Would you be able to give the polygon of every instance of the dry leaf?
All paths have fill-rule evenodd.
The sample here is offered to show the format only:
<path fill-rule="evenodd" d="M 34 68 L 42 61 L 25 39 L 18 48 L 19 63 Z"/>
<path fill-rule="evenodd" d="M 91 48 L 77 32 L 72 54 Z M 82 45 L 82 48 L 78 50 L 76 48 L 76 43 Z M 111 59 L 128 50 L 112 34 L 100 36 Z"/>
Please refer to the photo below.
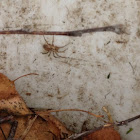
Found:
<path fill-rule="evenodd" d="M 43 118 L 38 117 L 35 121 L 33 125 L 27 135 L 26 135 L 24 140 L 48 140 L 46 139 L 50 140 L 53 140 L 54 136 L 53 134 L 49 132 L 49 126 L 47 122 L 42 119 Z M 21 136 L 25 131 L 28 126 L 28 123 L 30 116 L 22 116 L 14 118 L 18 121 L 18 125 L 15 136 L 15 138 L 14 136 L 15 140 L 19 140 L 19 139 Z M 10 130 L 10 125 L 7 123 L 3 124 L 1 124 L 1 126 L 6 136 L 7 138 Z M 5 140 L 5 139 L 1 132 L 0 131 L 0 136 L 1 140 Z"/>
<path fill-rule="evenodd" d="M 101 129 L 96 131 L 91 134 L 89 134 L 89 135 L 84 137 L 83 140 L 121 140 L 120 135 L 113 127 L 106 127 L 105 129 L 105 127 Z"/>
<path fill-rule="evenodd" d="M 64 124 L 59 121 L 59 120 L 49 113 L 47 112 L 49 111 L 38 111 L 40 110 L 34 112 L 43 118 L 51 124 L 52 122 L 55 126 L 56 128 L 57 126 L 58 131 L 57 129 L 58 133 L 57 137 L 60 137 L 64 139 L 65 138 L 69 137 L 72 133 L 72 132 L 67 129 Z"/>
<path fill-rule="evenodd" d="M 82 139 L 84 140 L 121 140 L 120 135 L 114 128 L 113 125 L 111 128 L 111 124 L 113 124 L 113 120 L 109 111 L 107 107 L 104 106 L 103 109 L 107 114 L 109 120 L 109 124 L 103 125 L 105 126 L 95 131 L 87 136 L 84 136 L 86 137 Z"/>
<path fill-rule="evenodd" d="M 66 129 L 64 125 L 52 115 L 46 115 L 46 112 L 42 113 L 38 111 L 37 113 L 41 115 L 41 118 L 39 115 L 36 119 L 32 125 L 30 129 L 26 135 L 24 139 L 25 140 L 60 140 L 67 137 L 72 134 L 72 132 Z M 26 132 L 25 131 L 28 127 L 30 121 L 30 117 L 32 116 L 18 116 L 14 119 L 18 121 L 18 125 L 16 133 L 14 138 L 16 139 L 14 140 L 20 140 L 21 136 L 22 135 Z M 7 138 L 10 130 L 10 125 L 7 123 L 3 124 L 1 124 L 1 126 L 6 136 Z M 3 135 L 1 131 L 0 132 L 0 140 L 5 140 Z"/>
<path fill-rule="evenodd" d="M 35 116 L 30 118 L 29 120 L 26 128 L 22 135 L 19 137 L 19 140 L 23 140 L 27 135 L 31 128 L 38 116 L 39 115 L 35 115 Z"/>
<path fill-rule="evenodd" d="M 24 101 L 19 95 L 15 88 L 14 82 L 10 80 L 4 75 L 1 72 L 0 75 L 0 111 L 3 110 L 7 112 L 8 113 L 16 115 L 23 115 L 32 114 L 32 113 L 27 107 Z"/>

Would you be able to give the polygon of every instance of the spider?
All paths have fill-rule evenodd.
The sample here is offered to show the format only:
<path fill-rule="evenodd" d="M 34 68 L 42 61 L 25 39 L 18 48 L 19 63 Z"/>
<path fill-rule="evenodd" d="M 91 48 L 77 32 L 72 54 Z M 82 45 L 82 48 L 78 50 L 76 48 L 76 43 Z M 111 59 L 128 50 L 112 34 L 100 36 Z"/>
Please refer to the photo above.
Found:
<path fill-rule="evenodd" d="M 48 54 L 48 56 L 52 55 L 50 54 L 53 53 L 53 56 L 56 58 L 60 58 L 58 57 L 65 58 L 67 57 L 60 56 L 58 53 L 63 53 L 68 49 L 62 50 L 64 51 L 59 51 L 60 48 L 62 48 L 66 47 L 69 43 L 61 47 L 58 47 L 54 45 L 54 35 L 53 37 L 52 44 L 49 44 L 47 40 L 45 38 L 43 35 L 45 41 L 46 41 L 46 44 L 43 45 L 43 47 L 46 51 L 46 53 L 41 53 L 44 54 Z"/>

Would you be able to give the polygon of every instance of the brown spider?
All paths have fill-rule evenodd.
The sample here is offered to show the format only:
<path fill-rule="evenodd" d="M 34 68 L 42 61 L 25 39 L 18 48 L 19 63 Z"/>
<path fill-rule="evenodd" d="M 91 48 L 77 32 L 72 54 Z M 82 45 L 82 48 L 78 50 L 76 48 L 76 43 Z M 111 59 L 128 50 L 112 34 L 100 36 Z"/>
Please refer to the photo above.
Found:
<path fill-rule="evenodd" d="M 54 45 L 54 35 L 53 37 L 52 44 L 49 44 L 45 38 L 44 36 L 44 39 L 46 42 L 47 43 L 43 45 L 43 47 L 46 51 L 46 53 L 41 53 L 44 54 L 48 54 L 48 56 L 52 55 L 50 54 L 53 53 L 53 56 L 56 58 L 60 58 L 58 57 L 65 58 L 67 57 L 60 56 L 58 53 L 63 53 L 68 49 L 62 50 L 64 51 L 59 51 L 60 48 L 63 48 L 69 44 L 69 43 L 61 47 L 58 47 Z"/>

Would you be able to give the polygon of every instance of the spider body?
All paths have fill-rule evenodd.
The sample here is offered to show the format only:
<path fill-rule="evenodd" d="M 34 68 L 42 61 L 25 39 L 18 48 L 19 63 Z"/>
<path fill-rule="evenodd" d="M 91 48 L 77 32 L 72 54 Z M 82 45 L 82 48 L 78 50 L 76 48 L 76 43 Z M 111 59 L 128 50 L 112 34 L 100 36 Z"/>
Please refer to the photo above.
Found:
<path fill-rule="evenodd" d="M 65 46 L 59 47 L 54 45 L 54 38 L 53 36 L 52 44 L 49 44 L 45 38 L 44 36 L 44 38 L 46 42 L 47 43 L 43 45 L 44 50 L 45 48 L 46 53 L 41 53 L 44 54 L 48 54 L 49 57 L 51 54 L 52 53 L 55 58 L 60 58 L 58 57 L 65 58 L 67 57 L 60 56 L 58 53 L 63 53 L 68 49 L 66 49 L 62 51 L 58 50 L 62 48 L 63 48 L 68 45 L 67 43 Z"/>
<path fill-rule="evenodd" d="M 49 44 L 44 44 L 43 47 L 47 52 L 50 51 L 54 52 L 58 52 L 59 48 L 59 47 Z"/>

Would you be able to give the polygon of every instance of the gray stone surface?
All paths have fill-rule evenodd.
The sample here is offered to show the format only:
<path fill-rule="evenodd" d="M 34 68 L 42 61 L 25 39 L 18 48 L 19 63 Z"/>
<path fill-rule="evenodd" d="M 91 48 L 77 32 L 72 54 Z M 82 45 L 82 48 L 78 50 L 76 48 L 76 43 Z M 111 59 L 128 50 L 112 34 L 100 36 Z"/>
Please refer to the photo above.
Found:
<path fill-rule="evenodd" d="M 40 108 L 54 109 L 75 108 L 87 110 L 97 114 L 105 114 L 102 110 L 102 106 L 108 106 L 114 120 L 121 121 L 139 114 L 140 110 L 140 19 L 139 11 L 140 7 L 140 1 L 132 0 L 51 0 L 4 0 L 0 2 L 0 29 L 17 29 L 36 30 L 57 31 L 74 30 L 118 24 L 122 24 L 126 26 L 129 35 L 117 35 L 114 33 L 96 33 L 86 34 L 81 37 L 76 37 L 54 36 L 54 44 L 57 46 L 62 46 L 68 43 L 67 52 L 59 54 L 68 58 L 55 58 L 51 55 L 50 57 L 41 53 L 46 51 L 42 47 L 45 43 L 43 36 L 23 35 L 0 35 L 0 72 L 6 74 L 9 78 L 13 80 L 18 77 L 25 74 L 34 72 L 39 74 L 39 76 L 29 76 L 16 81 L 16 87 L 21 96 L 23 97 L 29 107 Z M 102 122 L 84 113 L 76 112 L 62 112 L 55 115 L 66 124 L 72 131 L 80 132 L 84 121 L 86 121 L 87 128 L 91 128 L 94 126 L 99 126 Z M 140 127 L 139 120 L 119 128 L 122 137 L 126 140 L 139 140 L 140 136 Z M 48 42 L 52 43 L 52 36 L 45 36 Z M 132 127 L 134 129 L 130 134 L 126 135 L 127 130 Z M 110 79 L 106 78 L 110 72 Z M 27 96 L 26 93 L 31 93 L 31 96 Z"/>

